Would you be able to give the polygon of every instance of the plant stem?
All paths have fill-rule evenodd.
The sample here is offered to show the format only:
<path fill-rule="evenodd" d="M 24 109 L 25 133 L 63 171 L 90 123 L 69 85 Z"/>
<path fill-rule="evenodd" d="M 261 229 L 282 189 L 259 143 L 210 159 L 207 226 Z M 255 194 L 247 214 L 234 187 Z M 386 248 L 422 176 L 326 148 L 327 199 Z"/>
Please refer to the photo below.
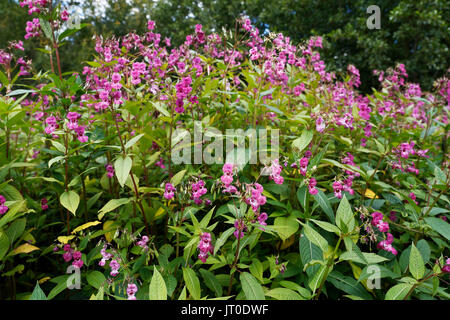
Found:
<path fill-rule="evenodd" d="M 234 268 L 235 270 L 238 259 L 239 253 L 240 241 L 241 237 L 240 236 L 242 231 L 240 230 L 238 230 L 239 234 L 237 244 L 234 260 L 231 269 L 230 280 L 227 294 L 228 296 L 231 294 L 232 284 L 234 277 L 235 271 L 234 273 Z"/>

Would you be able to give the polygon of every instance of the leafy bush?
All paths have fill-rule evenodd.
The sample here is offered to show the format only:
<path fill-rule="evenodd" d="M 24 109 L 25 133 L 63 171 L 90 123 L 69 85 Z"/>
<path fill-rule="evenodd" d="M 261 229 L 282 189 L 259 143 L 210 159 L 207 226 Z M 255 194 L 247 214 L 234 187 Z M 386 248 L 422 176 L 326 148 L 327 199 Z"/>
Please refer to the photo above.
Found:
<path fill-rule="evenodd" d="M 448 299 L 449 247 L 449 202 L 448 120 L 450 101 L 450 81 L 445 78 L 436 81 L 435 92 L 422 92 L 419 84 L 407 83 L 407 73 L 403 65 L 378 73 L 383 89 L 364 96 L 359 93 L 359 71 L 350 65 L 346 74 L 327 73 L 320 57 L 321 37 L 296 46 L 280 33 L 262 39 L 249 20 L 239 21 L 239 31 L 206 35 L 199 24 L 183 45 L 172 49 L 169 40 L 154 32 L 154 23 L 149 21 L 146 35 L 129 34 L 122 38 L 97 39 L 96 56 L 87 62 L 82 75 L 62 71 L 58 48 L 78 29 L 63 29 L 68 13 L 31 0 L 27 6 L 36 16 L 27 25 L 28 37 L 46 37 L 52 70 L 38 71 L 20 55 L 23 43 L 17 40 L 1 51 L 0 142 L 0 273 L 3 278 L 0 293 L 2 299 L 213 299 L 400 299 Z M 219 142 L 233 141 L 237 134 L 216 136 L 212 128 L 224 133 L 226 129 L 279 129 L 279 141 L 272 139 L 263 151 L 280 152 L 280 156 L 265 163 L 230 162 L 235 151 L 202 148 L 200 161 L 177 164 L 172 157 L 182 138 L 178 133 L 182 128 L 194 133 L 198 126 L 206 128 L 203 137 L 187 145 L 194 154 L 212 136 Z M 253 151 L 249 141 L 239 150 L 249 158 Z M 213 163 L 205 164 L 208 156 L 216 157 Z"/>

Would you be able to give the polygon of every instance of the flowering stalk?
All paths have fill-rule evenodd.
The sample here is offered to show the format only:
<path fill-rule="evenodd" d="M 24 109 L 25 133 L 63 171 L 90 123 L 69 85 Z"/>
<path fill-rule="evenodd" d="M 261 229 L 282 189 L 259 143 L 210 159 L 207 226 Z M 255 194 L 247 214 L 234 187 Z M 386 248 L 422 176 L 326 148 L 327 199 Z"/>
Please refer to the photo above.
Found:
<path fill-rule="evenodd" d="M 132 182 L 137 202 L 143 217 L 146 230 L 147 234 L 150 234 L 149 229 L 148 223 L 142 203 L 139 195 L 139 191 L 136 184 L 132 171 L 130 169 L 130 175 Z M 121 146 L 124 159 L 126 156 L 126 150 L 123 141 L 118 123 L 118 118 L 117 120 L 116 114 L 113 107 L 111 105 L 110 109 L 111 109 L 112 116 L 114 120 Z"/>

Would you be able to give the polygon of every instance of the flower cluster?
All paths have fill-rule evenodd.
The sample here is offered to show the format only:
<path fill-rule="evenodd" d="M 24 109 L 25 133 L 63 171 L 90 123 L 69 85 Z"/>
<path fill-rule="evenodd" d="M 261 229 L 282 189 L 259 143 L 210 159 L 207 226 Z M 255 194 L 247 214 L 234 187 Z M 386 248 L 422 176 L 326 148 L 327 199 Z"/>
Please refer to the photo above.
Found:
<path fill-rule="evenodd" d="M 211 234 L 206 232 L 205 232 L 200 235 L 200 241 L 197 248 L 198 248 L 200 252 L 198 256 L 199 259 L 204 263 L 205 263 L 207 259 L 209 254 L 213 255 L 213 247 L 211 243 Z"/>
<path fill-rule="evenodd" d="M 449 257 L 446 261 L 445 265 L 443 266 L 441 270 L 442 270 L 442 272 L 446 273 L 450 273 L 450 259 Z"/>
<path fill-rule="evenodd" d="M 255 184 L 248 185 L 246 194 L 247 196 L 245 199 L 246 203 L 251 206 L 254 212 L 258 212 L 259 208 L 266 203 L 266 197 L 262 194 L 264 190 L 262 186 L 258 183 L 253 183 Z"/>
<path fill-rule="evenodd" d="M 236 187 L 231 185 L 233 183 L 234 177 L 233 179 L 234 173 L 234 168 L 233 164 L 229 163 L 225 163 L 222 169 L 223 174 L 220 179 L 223 184 L 224 189 L 223 192 L 228 192 L 232 194 L 236 193 L 237 191 Z"/>
<path fill-rule="evenodd" d="M 102 258 L 99 262 L 99 266 L 104 266 L 108 260 L 112 258 L 112 254 L 106 251 L 107 247 L 106 248 L 106 244 L 101 250 L 100 252 L 102 256 Z"/>
<path fill-rule="evenodd" d="M 40 23 L 38 18 L 35 18 L 30 21 L 27 21 L 26 32 L 26 34 L 24 38 L 28 40 L 28 39 L 39 36 L 40 28 Z"/>
<path fill-rule="evenodd" d="M 174 197 L 174 193 L 176 190 L 171 183 L 166 183 L 165 186 L 164 198 L 168 199 L 166 200 L 170 200 Z"/>
<path fill-rule="evenodd" d="M 177 97 L 175 111 L 178 113 L 183 113 L 185 109 L 184 110 L 183 104 L 184 106 L 184 99 L 188 98 L 188 97 L 192 90 L 191 83 L 192 85 L 192 79 L 189 75 L 188 77 L 183 77 L 180 82 L 176 84 L 176 95 Z"/>
<path fill-rule="evenodd" d="M 272 180 L 277 184 L 283 184 L 284 180 L 284 179 L 281 175 L 282 170 L 282 166 L 279 164 L 279 160 L 278 159 L 274 159 L 271 164 L 270 169 L 269 167 L 270 173 L 270 177 L 268 178 Z"/>
<path fill-rule="evenodd" d="M 118 275 L 119 273 L 120 265 L 115 259 L 111 261 L 109 265 L 111 269 L 110 275 L 114 277 Z"/>
<path fill-rule="evenodd" d="M 6 200 L 4 196 L 2 195 L 0 195 L 0 215 L 2 215 L 6 213 L 9 209 L 5 204 Z"/>
<path fill-rule="evenodd" d="M 201 204 L 203 201 L 199 198 L 202 196 L 207 193 L 207 189 L 203 186 L 205 186 L 205 182 L 202 180 L 200 180 L 192 184 L 191 187 L 192 192 L 191 199 L 193 199 L 196 204 Z"/>
<path fill-rule="evenodd" d="M 41 209 L 44 211 L 48 209 L 49 208 L 48 204 L 48 200 L 46 198 L 42 198 L 44 199 L 41 199 Z"/>
<path fill-rule="evenodd" d="M 392 245 L 393 239 L 394 239 L 392 234 L 387 232 L 386 237 L 387 235 L 386 240 L 384 240 L 380 241 L 377 245 L 377 248 L 380 249 L 390 252 L 394 255 L 397 255 L 398 252 L 397 251 Z"/>
<path fill-rule="evenodd" d="M 128 295 L 127 300 L 136 300 L 136 299 L 135 295 L 138 290 L 137 285 L 133 283 L 129 283 L 126 290 L 127 294 Z"/>
<path fill-rule="evenodd" d="M 115 172 L 114 168 L 111 164 L 107 164 L 106 163 L 105 168 L 107 172 L 107 177 L 110 178 L 114 177 Z"/>
<path fill-rule="evenodd" d="M 244 232 L 248 229 L 247 228 L 244 221 L 241 219 L 237 219 L 234 224 L 235 230 L 233 233 L 236 238 L 238 239 L 243 237 L 244 236 Z"/>
<path fill-rule="evenodd" d="M 311 195 L 315 195 L 320 191 L 315 187 L 317 184 L 317 182 L 315 178 L 313 177 L 311 177 L 308 182 L 308 190 Z"/>
<path fill-rule="evenodd" d="M 136 244 L 145 250 L 148 250 L 148 246 L 147 244 L 149 240 L 150 239 L 146 236 L 142 236 L 141 240 L 139 240 Z"/>
<path fill-rule="evenodd" d="M 67 129 L 72 130 L 77 134 L 77 138 L 80 142 L 84 143 L 88 141 L 88 138 L 85 134 L 85 127 L 78 124 L 78 119 L 80 119 L 82 115 L 76 112 L 68 112 L 67 117 L 69 121 L 67 124 Z"/>
<path fill-rule="evenodd" d="M 263 212 L 259 214 L 258 213 L 257 219 L 258 223 L 262 226 L 267 226 L 266 219 L 267 221 L 268 217 L 267 213 Z M 259 227 L 260 230 L 264 231 L 265 229 L 263 227 Z"/>
<path fill-rule="evenodd" d="M 304 177 L 306 175 L 309 159 L 306 157 L 304 157 L 300 159 L 299 163 L 299 167 L 300 175 L 301 173 Z"/>
<path fill-rule="evenodd" d="M 382 233 L 386 233 L 386 239 L 381 241 L 377 244 L 377 248 L 380 249 L 390 252 L 395 255 L 397 255 L 397 251 L 396 250 L 392 245 L 393 239 L 393 235 L 389 233 L 387 233 L 389 230 L 389 225 L 387 222 L 383 221 L 383 214 L 380 212 L 376 211 L 371 214 L 372 219 L 371 224 L 371 225 L 375 227 Z M 366 230 L 367 232 L 372 234 L 371 239 L 375 241 L 376 237 L 372 230 L 366 226 Z"/>
<path fill-rule="evenodd" d="M 82 255 L 80 251 L 76 251 L 72 248 L 70 244 L 65 244 L 63 248 L 63 249 L 65 252 L 63 255 L 63 260 L 64 258 L 65 262 L 69 262 L 73 259 L 72 265 L 78 268 L 81 268 L 84 264 L 83 260 L 82 259 Z"/>

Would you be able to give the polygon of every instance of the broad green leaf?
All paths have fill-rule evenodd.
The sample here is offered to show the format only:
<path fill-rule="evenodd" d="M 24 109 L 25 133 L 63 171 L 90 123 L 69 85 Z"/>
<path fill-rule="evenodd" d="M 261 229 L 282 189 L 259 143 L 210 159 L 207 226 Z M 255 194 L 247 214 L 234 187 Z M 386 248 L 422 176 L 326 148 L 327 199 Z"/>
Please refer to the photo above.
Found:
<path fill-rule="evenodd" d="M 424 219 L 427 224 L 431 226 L 432 229 L 440 234 L 444 237 L 449 241 L 450 241 L 450 224 L 439 218 L 432 217 L 428 217 Z"/>
<path fill-rule="evenodd" d="M 199 271 L 201 275 L 204 280 L 205 285 L 211 290 L 214 291 L 217 297 L 221 297 L 223 293 L 222 287 L 220 283 L 217 279 L 215 275 L 211 272 L 205 269 L 200 269 Z"/>
<path fill-rule="evenodd" d="M 150 300 L 167 300 L 167 288 L 165 282 L 163 278 L 155 266 L 153 275 L 150 283 L 149 292 Z"/>
<path fill-rule="evenodd" d="M 36 282 L 36 285 L 33 291 L 29 300 L 47 300 L 47 298 L 45 294 L 41 288 L 40 287 L 38 282 Z"/>
<path fill-rule="evenodd" d="M 317 290 L 323 280 L 326 276 L 328 269 L 329 268 L 325 265 L 320 265 L 320 266 L 313 276 L 310 280 L 308 284 L 313 293 Z"/>
<path fill-rule="evenodd" d="M 225 243 L 230 236 L 234 232 L 235 228 L 233 226 L 222 233 L 221 235 L 216 241 L 214 248 L 214 255 L 216 255 L 219 250 Z"/>
<path fill-rule="evenodd" d="M 352 212 L 351 207 L 345 195 L 344 195 L 340 202 L 336 215 L 336 223 L 339 228 L 345 233 L 350 232 L 352 231 L 355 225 L 355 220 Z"/>
<path fill-rule="evenodd" d="M 98 219 L 100 220 L 105 214 L 112 211 L 121 206 L 130 202 L 130 198 L 122 198 L 120 199 L 113 199 L 108 201 L 105 206 L 103 206 L 99 211 Z"/>
<path fill-rule="evenodd" d="M 335 223 L 335 219 L 333 210 L 332 209 L 331 205 L 328 199 L 322 190 L 318 189 L 318 193 L 314 195 L 314 198 L 315 200 L 319 205 L 325 213 L 329 219 L 332 223 Z"/>
<path fill-rule="evenodd" d="M 301 153 L 309 144 L 312 140 L 313 136 L 313 132 L 312 130 L 308 130 L 304 129 L 300 137 L 296 139 L 292 142 L 292 147 L 297 153 Z"/>
<path fill-rule="evenodd" d="M 183 267 L 183 277 L 185 281 L 187 289 L 191 295 L 195 300 L 199 300 L 201 297 L 201 292 L 200 283 L 198 278 L 196 274 L 192 269 Z"/>
<path fill-rule="evenodd" d="M 386 292 L 385 300 L 400 300 L 404 299 L 413 286 L 413 284 L 405 283 L 401 283 L 389 289 L 387 293 Z"/>
<path fill-rule="evenodd" d="M 423 277 L 425 272 L 425 268 L 423 260 L 421 255 L 419 251 L 413 243 L 412 245 L 410 254 L 409 259 L 409 269 L 411 273 L 416 280 L 419 280 Z"/>
<path fill-rule="evenodd" d="M 327 252 L 328 248 L 328 244 L 327 240 L 323 237 L 316 231 L 310 227 L 311 226 L 305 224 L 304 227 L 304 231 L 305 235 L 310 241 L 318 246 L 322 251 L 323 252 Z"/>
<path fill-rule="evenodd" d="M 287 239 L 297 232 L 299 228 L 299 224 L 294 216 L 289 216 L 291 217 L 279 217 L 275 219 L 274 224 L 272 227 L 278 234 L 283 241 Z"/>
<path fill-rule="evenodd" d="M 125 184 L 131 170 L 132 164 L 132 159 L 128 156 L 127 155 L 124 159 L 122 156 L 119 156 L 115 162 L 114 165 L 115 173 L 122 188 Z"/>
<path fill-rule="evenodd" d="M 144 134 L 140 134 L 135 137 L 134 137 L 128 141 L 125 145 L 125 149 L 127 149 L 131 147 L 137 142 L 144 136 Z"/>
<path fill-rule="evenodd" d="M 88 283 L 93 287 L 97 289 L 105 285 L 107 285 L 107 280 L 105 276 L 101 272 L 97 271 L 91 271 L 93 272 L 89 272 L 86 277 Z"/>
<path fill-rule="evenodd" d="M 277 300 L 305 300 L 299 294 L 294 291 L 290 289 L 284 288 L 276 288 L 266 292 L 266 296 L 273 298 Z"/>
<path fill-rule="evenodd" d="M 340 233 L 340 229 L 334 225 L 327 222 L 318 220 L 311 219 L 309 220 L 313 222 L 317 225 L 323 229 L 329 232 L 333 232 L 337 234 L 338 236 Z"/>
<path fill-rule="evenodd" d="M 252 258 L 252 263 L 249 268 L 250 273 L 255 277 L 262 283 L 263 283 L 263 266 L 261 262 L 258 259 L 254 258 L 253 260 Z"/>
<path fill-rule="evenodd" d="M 240 279 L 243 291 L 247 300 L 265 300 L 265 296 L 264 291 L 262 287 L 254 276 L 247 272 L 244 272 L 240 274 Z"/>
<path fill-rule="evenodd" d="M 67 209 L 73 214 L 75 215 L 80 201 L 80 197 L 79 196 L 76 192 L 72 191 L 65 191 L 60 197 L 60 201 L 61 205 Z"/>
<path fill-rule="evenodd" d="M 171 183 L 174 187 L 178 185 L 182 180 L 186 172 L 186 170 L 182 170 L 180 171 L 172 177 L 171 182 Z"/>

